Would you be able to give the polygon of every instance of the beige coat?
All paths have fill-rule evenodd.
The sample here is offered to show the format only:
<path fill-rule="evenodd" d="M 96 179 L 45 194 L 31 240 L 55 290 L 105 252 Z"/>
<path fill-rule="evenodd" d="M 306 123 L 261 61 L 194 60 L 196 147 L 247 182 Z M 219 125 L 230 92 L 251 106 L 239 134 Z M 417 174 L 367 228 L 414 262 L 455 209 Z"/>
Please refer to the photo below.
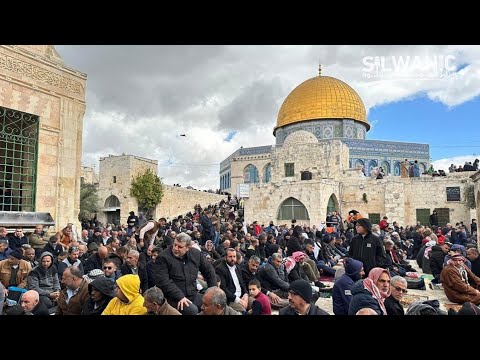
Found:
<path fill-rule="evenodd" d="M 448 265 L 443 268 L 440 275 L 440 279 L 446 295 L 449 300 L 453 302 L 462 304 L 466 302 L 471 302 L 477 305 L 480 305 L 480 292 L 478 292 L 476 288 L 480 288 L 480 278 L 474 275 L 472 271 L 467 267 L 465 266 L 468 276 L 469 285 L 462 281 L 459 271 L 452 265 Z"/>
<path fill-rule="evenodd" d="M 32 269 L 31 265 L 28 261 L 20 260 L 19 267 L 16 278 L 17 282 L 17 287 L 23 288 L 27 288 L 27 279 L 26 281 L 28 275 Z M 12 269 L 8 259 L 0 261 L 0 281 L 6 289 L 8 288 L 10 280 Z"/>

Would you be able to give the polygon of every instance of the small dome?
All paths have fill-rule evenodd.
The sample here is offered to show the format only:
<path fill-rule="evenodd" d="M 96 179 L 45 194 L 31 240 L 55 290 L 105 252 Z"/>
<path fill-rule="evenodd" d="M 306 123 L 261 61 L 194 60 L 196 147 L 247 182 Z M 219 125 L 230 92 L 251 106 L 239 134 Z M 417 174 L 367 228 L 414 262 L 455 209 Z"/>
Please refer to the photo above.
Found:
<path fill-rule="evenodd" d="M 283 146 L 289 146 L 295 144 L 314 144 L 318 143 L 318 139 L 315 136 L 315 135 L 310 132 L 303 130 L 298 130 L 288 135 L 283 144 Z"/>

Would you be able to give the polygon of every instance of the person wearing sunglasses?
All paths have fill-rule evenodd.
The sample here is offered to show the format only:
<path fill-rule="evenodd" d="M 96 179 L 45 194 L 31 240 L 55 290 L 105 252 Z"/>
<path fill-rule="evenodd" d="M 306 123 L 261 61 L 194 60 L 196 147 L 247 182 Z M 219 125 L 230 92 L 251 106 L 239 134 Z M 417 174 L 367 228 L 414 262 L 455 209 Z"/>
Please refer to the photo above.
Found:
<path fill-rule="evenodd" d="M 116 264 L 114 260 L 106 258 L 104 261 L 102 268 L 104 274 L 107 279 L 111 280 L 114 284 L 116 280 L 122 275 Z"/>
<path fill-rule="evenodd" d="M 390 288 L 391 292 L 390 296 L 385 299 L 384 304 L 387 311 L 387 315 L 405 315 L 403 307 L 400 302 L 405 294 L 407 293 L 407 283 L 406 279 L 400 276 L 393 276 L 390 281 Z"/>

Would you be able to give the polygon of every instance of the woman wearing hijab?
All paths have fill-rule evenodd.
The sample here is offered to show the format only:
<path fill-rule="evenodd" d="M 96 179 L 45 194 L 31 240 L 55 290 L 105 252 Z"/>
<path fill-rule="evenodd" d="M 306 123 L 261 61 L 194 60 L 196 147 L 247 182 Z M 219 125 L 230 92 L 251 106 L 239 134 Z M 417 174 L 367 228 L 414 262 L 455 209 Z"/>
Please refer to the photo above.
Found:
<path fill-rule="evenodd" d="M 348 315 L 355 315 L 357 311 L 363 308 L 370 308 L 377 312 L 380 315 L 388 315 L 383 301 L 390 295 L 390 276 L 388 270 L 376 267 L 370 270 L 368 277 L 366 279 L 357 281 L 352 288 L 351 292 L 352 294 L 352 298 L 349 307 Z"/>
<path fill-rule="evenodd" d="M 213 241 L 211 240 L 207 240 L 204 247 L 203 245 L 201 248 L 201 252 L 206 258 L 208 261 L 212 262 L 221 258 L 220 254 L 215 250 Z"/>

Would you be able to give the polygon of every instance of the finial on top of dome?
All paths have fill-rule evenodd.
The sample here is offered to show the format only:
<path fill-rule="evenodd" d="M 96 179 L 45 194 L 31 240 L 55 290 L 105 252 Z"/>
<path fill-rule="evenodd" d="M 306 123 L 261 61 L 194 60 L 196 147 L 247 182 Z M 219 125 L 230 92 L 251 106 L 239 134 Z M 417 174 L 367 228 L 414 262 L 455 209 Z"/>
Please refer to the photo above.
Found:
<path fill-rule="evenodd" d="M 323 65 L 319 64 L 319 70 L 318 68 L 319 74 L 320 77 L 322 74 L 322 66 Z"/>

